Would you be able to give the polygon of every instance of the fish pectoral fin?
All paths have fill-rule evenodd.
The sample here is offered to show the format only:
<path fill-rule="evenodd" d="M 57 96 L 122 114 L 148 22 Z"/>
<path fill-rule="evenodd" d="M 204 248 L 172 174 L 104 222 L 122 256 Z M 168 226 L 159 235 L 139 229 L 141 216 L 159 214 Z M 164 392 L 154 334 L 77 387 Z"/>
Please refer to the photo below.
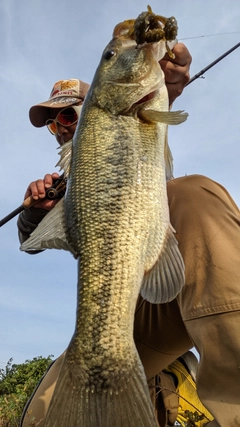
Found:
<path fill-rule="evenodd" d="M 65 226 L 64 203 L 64 198 L 62 198 L 55 206 L 52 210 L 47 213 L 47 214 L 39 224 L 36 229 L 32 232 L 30 236 L 20 247 L 20 251 L 27 251 L 49 249 L 62 249 L 67 250 L 71 252 L 76 259 L 77 257 L 75 252 L 69 245 L 66 237 Z"/>
<path fill-rule="evenodd" d="M 168 143 L 168 134 L 166 131 L 165 139 L 164 152 L 165 168 L 166 180 L 168 181 L 172 179 L 173 179 L 173 158 L 171 150 Z"/>
<path fill-rule="evenodd" d="M 166 238 L 166 242 L 160 256 L 152 269 L 146 272 L 142 283 L 141 292 L 142 297 L 151 303 L 165 303 L 174 299 L 181 290 L 185 282 L 184 267 L 184 263 L 178 247 L 178 243 L 175 237 L 173 228 L 170 225 Z"/>
<path fill-rule="evenodd" d="M 164 111 L 148 110 L 142 109 L 138 111 L 138 117 L 142 120 L 146 121 L 147 122 L 157 122 L 164 123 L 170 125 L 177 125 L 182 123 L 186 121 L 188 116 L 188 113 L 184 112 L 184 110 L 179 110 L 174 112 L 172 111 Z"/>

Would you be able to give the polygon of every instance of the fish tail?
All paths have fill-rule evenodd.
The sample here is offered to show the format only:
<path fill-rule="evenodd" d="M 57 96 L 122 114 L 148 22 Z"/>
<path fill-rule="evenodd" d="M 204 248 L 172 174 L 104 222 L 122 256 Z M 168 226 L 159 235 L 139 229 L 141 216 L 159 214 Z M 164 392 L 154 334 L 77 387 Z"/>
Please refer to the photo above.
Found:
<path fill-rule="evenodd" d="M 79 371 L 79 367 L 75 362 L 71 362 L 71 366 L 64 362 L 60 374 L 46 418 L 45 427 L 132 427 L 156 427 L 158 426 L 155 416 L 144 373 L 139 361 L 127 379 L 122 382 L 118 380 L 119 384 L 116 384 L 114 388 L 109 388 L 102 391 L 96 391 L 80 383 L 83 376 Z"/>

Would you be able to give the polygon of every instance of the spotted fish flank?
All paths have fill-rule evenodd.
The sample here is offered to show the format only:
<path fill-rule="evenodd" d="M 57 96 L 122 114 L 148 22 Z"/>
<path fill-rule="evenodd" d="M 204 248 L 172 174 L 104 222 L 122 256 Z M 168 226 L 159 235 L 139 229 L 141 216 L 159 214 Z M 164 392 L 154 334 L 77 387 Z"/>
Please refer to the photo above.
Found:
<path fill-rule="evenodd" d="M 166 51 L 165 40 L 137 45 L 135 39 L 119 32 L 113 38 L 105 49 L 84 103 L 73 143 L 72 155 L 66 195 L 46 217 L 30 239 L 21 246 L 24 251 L 37 246 L 69 249 L 78 260 L 78 294 L 76 328 L 65 357 L 45 422 L 45 427 L 156 427 L 157 423 L 150 399 L 144 371 L 133 341 L 133 322 L 136 303 L 139 293 L 152 303 L 162 303 L 172 300 L 180 291 L 184 283 L 184 266 L 170 222 L 166 190 L 165 158 L 167 125 L 182 123 L 188 116 L 182 112 L 168 112 L 168 97 L 163 74 L 158 62 Z M 48 225 L 51 218 L 51 231 Z M 59 230 L 54 233 L 55 226 Z"/>

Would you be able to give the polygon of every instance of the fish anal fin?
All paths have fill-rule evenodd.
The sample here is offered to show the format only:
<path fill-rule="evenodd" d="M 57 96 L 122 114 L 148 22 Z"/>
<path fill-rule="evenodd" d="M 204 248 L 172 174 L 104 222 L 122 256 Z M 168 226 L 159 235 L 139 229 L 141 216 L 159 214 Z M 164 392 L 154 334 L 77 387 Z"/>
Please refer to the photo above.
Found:
<path fill-rule="evenodd" d="M 154 122 L 164 123 L 170 125 L 177 125 L 182 123 L 186 121 L 188 116 L 188 113 L 184 112 L 183 110 L 173 111 L 164 111 L 148 110 L 142 109 L 138 111 L 138 117 L 142 120 L 147 121 L 145 122 L 156 123 Z"/>
<path fill-rule="evenodd" d="M 184 267 L 184 263 L 178 247 L 178 243 L 176 237 L 175 238 L 173 228 L 170 226 L 166 236 L 164 247 L 155 265 L 148 271 L 145 274 L 141 288 L 141 294 L 143 298 L 152 303 L 165 303 L 174 299 L 181 290 L 185 282 Z"/>
<path fill-rule="evenodd" d="M 68 365 L 65 357 L 56 386 L 44 424 L 45 427 L 113 427 L 158 427 L 150 397 L 147 384 L 143 370 L 141 365 L 138 361 L 127 379 L 125 378 L 122 383 L 117 377 L 114 389 L 108 388 L 100 391 L 95 391 L 93 386 L 91 387 L 87 386 L 86 375 L 85 370 L 81 372 L 78 363 L 72 360 Z M 141 379 L 144 378 L 144 383 Z"/>

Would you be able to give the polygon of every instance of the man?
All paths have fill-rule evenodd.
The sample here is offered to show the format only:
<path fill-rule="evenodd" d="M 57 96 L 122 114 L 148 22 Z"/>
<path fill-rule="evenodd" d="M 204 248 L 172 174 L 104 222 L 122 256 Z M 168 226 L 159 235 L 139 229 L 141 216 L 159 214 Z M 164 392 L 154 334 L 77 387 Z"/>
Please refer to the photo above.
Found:
<path fill-rule="evenodd" d="M 240 218 L 239 209 L 225 189 L 217 183 L 203 176 L 193 175 L 171 180 L 167 185 L 171 223 L 177 232 L 176 235 L 185 264 L 185 286 L 176 299 L 167 304 L 153 305 L 139 297 L 136 310 L 134 334 L 136 345 L 150 383 L 155 389 L 159 383 L 159 373 L 194 345 L 200 353 L 200 360 L 197 379 L 198 393 L 202 401 L 214 417 L 214 421 L 209 422 L 209 427 L 240 426 L 240 372 L 239 365 L 240 343 L 239 329 L 240 325 L 240 294 L 239 290 L 240 276 Z M 45 195 L 45 189 L 52 185 L 52 179 L 59 175 L 47 174 L 43 180 L 37 180 L 29 185 L 25 197 L 31 195 L 40 202 L 34 207 L 20 215 L 18 222 L 20 240 L 24 241 L 55 202 L 42 200 Z M 175 60 L 165 59 L 160 63 L 165 73 L 170 103 L 180 94 L 189 78 L 190 55 L 184 45 L 178 44 L 174 50 L 176 56 Z M 47 119 L 55 119 L 56 137 L 60 144 L 70 139 L 70 125 L 63 125 L 62 117 L 57 117 L 60 111 L 48 105 L 39 104 L 30 109 L 30 120 L 34 126 L 44 126 Z M 46 375 L 44 386 L 39 397 L 39 403 L 46 390 L 51 397 L 55 382 Z M 40 122 L 36 123 L 34 114 L 39 107 L 49 114 Z M 52 368 L 58 372 L 62 359 L 58 358 Z M 40 121 L 41 115 L 39 109 L 37 116 Z M 60 91 L 58 95 L 64 98 L 64 94 Z M 156 411 L 159 403 L 156 399 Z M 74 126 L 73 117 L 70 124 Z M 72 105 L 78 105 L 76 100 Z"/>
<path fill-rule="evenodd" d="M 46 121 L 50 119 L 55 119 L 57 115 L 63 108 L 73 106 L 82 105 L 85 96 L 89 87 L 88 84 L 76 79 L 57 82 L 52 89 L 49 100 L 38 105 L 31 107 L 29 114 L 31 123 L 36 127 L 42 127 L 46 125 Z M 29 210 L 24 211 L 20 217 L 19 224 L 20 238 L 21 242 L 28 237 L 30 233 L 36 226 L 43 217 L 56 203 L 56 201 L 45 200 L 41 202 L 45 195 L 45 189 L 51 187 L 54 179 L 58 178 L 59 174 L 46 174 L 43 179 L 39 179 L 29 184 L 24 198 L 31 196 L 37 201 L 39 198 L 39 203 Z M 171 60 L 167 54 L 160 62 L 161 66 L 165 74 L 169 97 L 169 105 L 171 105 L 174 101 L 182 92 L 185 85 L 189 80 L 189 69 L 192 59 L 190 54 L 184 44 L 180 43 L 173 49 L 176 56 L 175 60 Z M 69 126 L 63 126 L 57 120 L 55 132 L 49 130 L 54 134 L 59 145 L 62 145 L 72 139 L 78 121 L 73 119 L 73 123 Z M 41 212 L 37 212 L 36 208 L 40 208 L 46 210 Z M 33 219 L 32 227 L 30 224 Z"/>

